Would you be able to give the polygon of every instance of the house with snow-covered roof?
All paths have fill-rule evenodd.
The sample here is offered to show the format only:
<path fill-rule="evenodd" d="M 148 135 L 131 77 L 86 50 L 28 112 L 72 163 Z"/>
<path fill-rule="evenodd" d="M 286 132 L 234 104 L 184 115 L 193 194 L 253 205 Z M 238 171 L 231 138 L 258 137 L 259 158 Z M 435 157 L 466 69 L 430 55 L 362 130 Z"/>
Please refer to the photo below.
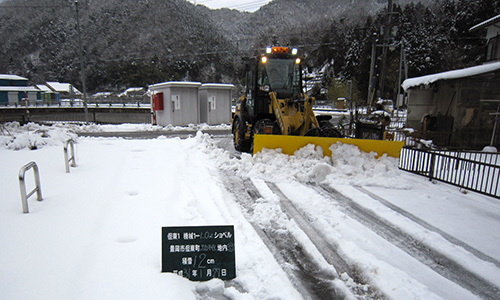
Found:
<path fill-rule="evenodd" d="M 145 88 L 141 87 L 131 87 L 129 88 L 128 88 L 124 91 L 123 92 L 118 94 L 117 96 L 120 97 L 134 97 L 138 96 L 143 97 L 146 92 Z"/>
<path fill-rule="evenodd" d="M 500 130 L 493 130 L 496 126 L 496 119 L 495 115 L 500 106 L 500 15 L 473 26 L 470 31 L 474 32 L 482 30 L 486 31 L 487 47 L 486 63 L 480 65 L 407 79 L 403 82 L 402 86 L 407 94 L 408 117 L 407 126 L 419 131 L 418 138 L 433 140 L 436 145 L 475 149 L 481 149 L 491 143 L 493 135 L 494 146 L 500 149 Z"/>
<path fill-rule="evenodd" d="M 80 97 L 84 94 L 83 93 L 77 89 L 70 83 L 50 82 L 46 82 L 45 85 L 50 88 L 50 90 L 54 92 L 59 94 L 61 99 L 72 99 L 76 97 Z"/>
<path fill-rule="evenodd" d="M 487 61 L 491 61 L 500 60 L 500 15 L 498 15 L 485 21 L 470 28 L 469 31 L 471 32 L 486 31 L 487 48 L 486 59 Z"/>
<path fill-rule="evenodd" d="M 41 99 L 44 103 L 49 104 L 58 102 L 60 100 L 60 96 L 59 92 L 54 91 L 46 85 L 44 84 L 37 84 L 36 86 L 41 92 Z"/>
<path fill-rule="evenodd" d="M 35 101 L 40 99 L 40 90 L 33 86 L 28 86 L 28 79 L 17 75 L 4 74 L 0 74 L 0 105 L 14 105 L 21 104 L 23 99 L 26 99 L 30 102 L 34 103 Z"/>

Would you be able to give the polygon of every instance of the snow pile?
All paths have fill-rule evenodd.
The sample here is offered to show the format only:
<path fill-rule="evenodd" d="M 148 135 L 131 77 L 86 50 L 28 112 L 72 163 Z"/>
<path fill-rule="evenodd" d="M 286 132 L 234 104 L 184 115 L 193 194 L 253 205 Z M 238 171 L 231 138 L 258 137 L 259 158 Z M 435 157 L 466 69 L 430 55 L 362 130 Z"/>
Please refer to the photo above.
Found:
<path fill-rule="evenodd" d="M 119 132 L 142 131 L 191 131 L 195 132 L 201 130 L 205 130 L 209 129 L 214 130 L 227 130 L 231 129 L 231 125 L 226 124 L 214 125 L 209 125 L 205 123 L 199 124 L 190 124 L 187 126 L 178 126 L 168 125 L 164 127 L 156 125 L 148 124 L 128 124 L 124 124 L 116 125 L 99 125 L 95 124 L 83 125 L 75 125 L 75 130 L 79 132 Z"/>
<path fill-rule="evenodd" d="M 409 184 L 398 176 L 398 159 L 385 156 L 376 159 L 374 152 L 370 153 L 362 152 L 356 146 L 339 143 L 331 145 L 332 157 L 324 157 L 322 148 L 309 145 L 295 152 L 293 156 L 282 154 L 280 149 L 276 150 L 265 149 L 254 156 L 245 153 L 241 154 L 241 159 L 232 158 L 229 152 L 216 146 L 214 140 L 207 134 L 203 134 L 199 130 L 214 129 L 227 129 L 228 124 L 222 124 L 218 126 L 210 126 L 206 124 L 191 125 L 187 127 L 173 126 L 162 127 L 146 124 L 98 125 L 54 124 L 50 126 L 31 123 L 22 126 L 16 122 L 3 124 L 0 134 L 0 147 L 16 150 L 25 149 L 39 149 L 45 146 L 60 145 L 70 139 L 77 141 L 77 131 L 84 132 L 106 132 L 143 131 L 166 130 L 172 131 L 187 130 L 197 131 L 196 140 L 202 151 L 208 152 L 221 168 L 227 170 L 232 170 L 242 177 L 249 178 L 256 178 L 274 182 L 280 182 L 292 180 L 309 183 L 322 183 L 360 185 L 399 188 L 409 188 Z"/>
<path fill-rule="evenodd" d="M 206 123 L 198 124 L 191 124 L 187 126 L 175 126 L 169 125 L 164 127 L 150 124 L 131 124 L 109 125 L 87 124 L 88 125 L 56 123 L 51 125 L 43 125 L 34 123 L 30 123 L 21 126 L 19 122 L 11 122 L 1 125 L 0 130 L 0 147 L 4 147 L 8 149 L 17 150 L 27 148 L 32 150 L 41 148 L 52 145 L 60 145 L 70 139 L 76 141 L 78 137 L 77 132 L 84 132 L 88 133 L 95 132 L 126 132 L 149 131 L 193 131 L 193 133 L 202 130 L 229 130 L 231 126 L 227 124 L 213 125 L 207 125 Z"/>
<path fill-rule="evenodd" d="M 195 132 L 201 130 L 205 130 L 209 129 L 214 130 L 229 130 L 231 126 L 227 124 L 213 125 L 209 125 L 205 123 L 199 124 L 190 124 L 187 126 L 178 126 L 168 125 L 164 127 L 156 125 L 148 124 L 126 124 L 114 125 L 104 125 L 92 124 L 79 126 L 75 129 L 80 132 L 120 132 L 143 131 L 191 131 Z"/>
<path fill-rule="evenodd" d="M 482 150 L 482 152 L 493 153 L 494 153 L 498 152 L 497 148 L 493 146 L 485 146 Z"/>
<path fill-rule="evenodd" d="M 22 126 L 17 122 L 3 124 L 0 130 L 0 147 L 4 147 L 8 149 L 17 150 L 28 148 L 32 150 L 43 148 L 45 146 L 53 146 L 60 145 L 71 139 L 76 141 L 77 135 L 71 128 L 65 125 L 60 125 L 56 124 L 52 126 L 47 126 L 31 123 Z"/>
<path fill-rule="evenodd" d="M 331 174 L 326 177 L 326 181 L 331 184 L 344 184 L 362 186 L 374 186 L 403 189 L 411 189 L 410 183 L 401 178 L 398 166 L 398 158 L 390 157 L 385 154 L 379 158 L 375 158 L 376 152 L 367 153 L 362 151 L 357 147 L 353 145 L 338 143 L 331 146 L 333 166 Z"/>
<path fill-rule="evenodd" d="M 130 124 L 124 123 L 126 124 L 114 125 L 106 125 L 90 124 L 78 126 L 77 130 L 80 132 L 119 132 L 142 131 L 154 131 L 161 130 L 162 127 L 149 124 Z"/>
<path fill-rule="evenodd" d="M 357 146 L 339 143 L 334 144 L 329 148 L 332 152 L 331 157 L 324 157 L 322 148 L 310 144 L 300 149 L 292 156 L 281 153 L 281 149 L 274 150 L 266 149 L 253 156 L 242 152 L 241 159 L 231 158 L 229 153 L 213 145 L 207 146 L 207 143 L 213 143 L 208 135 L 204 135 L 199 133 L 196 138 L 201 145 L 203 151 L 208 151 L 221 169 L 234 171 L 239 177 L 260 179 L 271 182 L 283 182 L 292 180 L 309 183 L 341 184 L 386 187 L 402 189 L 407 189 L 411 188 L 410 184 L 405 180 L 401 178 L 398 167 L 398 159 L 384 155 L 375 159 L 376 152 L 367 153 L 360 150 Z"/>

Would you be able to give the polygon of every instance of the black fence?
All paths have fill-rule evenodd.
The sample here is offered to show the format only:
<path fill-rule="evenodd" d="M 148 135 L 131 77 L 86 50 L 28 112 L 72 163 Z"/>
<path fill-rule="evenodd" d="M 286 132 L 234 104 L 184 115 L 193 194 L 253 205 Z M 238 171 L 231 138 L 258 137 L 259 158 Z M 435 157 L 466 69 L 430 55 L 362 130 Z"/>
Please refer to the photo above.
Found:
<path fill-rule="evenodd" d="M 399 164 L 400 169 L 425 176 L 432 180 L 436 180 L 444 182 L 469 190 L 477 192 L 500 199 L 500 153 L 452 151 L 444 151 L 426 150 L 410 148 L 402 148 Z"/>

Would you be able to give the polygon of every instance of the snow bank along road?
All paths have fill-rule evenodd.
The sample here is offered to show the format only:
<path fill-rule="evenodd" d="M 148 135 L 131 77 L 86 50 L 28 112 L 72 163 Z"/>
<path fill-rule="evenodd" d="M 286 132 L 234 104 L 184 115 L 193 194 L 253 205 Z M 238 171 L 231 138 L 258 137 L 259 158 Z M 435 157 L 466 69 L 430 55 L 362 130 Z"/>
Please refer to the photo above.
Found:
<path fill-rule="evenodd" d="M 353 263 L 347 249 L 343 254 L 339 249 L 339 244 L 345 241 L 328 238 L 328 232 L 321 222 L 315 226 L 315 212 L 307 209 L 308 203 L 299 208 L 290 199 L 302 202 L 303 196 L 295 194 L 298 186 L 293 187 L 294 191 L 289 199 L 280 188 L 290 191 L 288 184 L 276 184 L 268 182 L 256 182 L 256 186 L 244 181 L 237 182 L 231 174 L 226 174 L 226 181 L 229 190 L 234 191 L 236 201 L 246 210 L 248 218 L 263 239 L 284 268 L 291 269 L 287 272 L 292 282 L 298 283 L 297 287 L 303 295 L 307 295 L 312 299 L 342 299 L 346 295 L 336 291 L 334 283 L 328 272 L 321 271 L 328 265 L 332 265 L 336 270 L 334 278 L 348 279 L 352 294 L 364 299 L 376 299 L 388 297 L 399 288 L 401 278 L 389 284 L 394 291 L 384 295 L 388 282 L 381 283 L 382 287 L 377 291 L 377 284 L 370 286 L 367 282 L 373 281 Z M 366 250 L 389 252 L 404 252 L 409 256 L 404 259 L 416 269 L 422 269 L 426 275 L 417 276 L 417 271 L 408 270 L 414 277 L 436 288 L 436 293 L 446 299 L 454 299 L 458 292 L 462 294 L 460 299 L 475 298 L 469 292 L 483 299 L 497 299 L 499 295 L 498 282 L 494 283 L 485 278 L 483 274 L 475 274 L 460 263 L 437 250 L 431 245 L 424 242 L 401 229 L 371 210 L 364 207 L 328 185 L 318 186 L 305 185 L 300 187 L 307 198 L 313 196 L 318 199 L 323 198 L 326 210 L 331 209 L 332 204 L 346 214 L 343 221 L 359 223 L 367 233 L 365 237 L 374 236 L 373 246 L 380 243 L 378 247 Z M 281 218 L 295 224 L 306 237 L 308 245 L 301 245 L 300 237 L 294 237 L 292 233 L 296 231 L 288 228 L 282 232 L 271 226 L 258 226 L 262 220 L 253 218 L 254 212 L 253 203 L 262 199 L 259 190 L 264 190 L 268 197 L 275 197 L 279 200 Z M 444 234 L 444 238 L 452 248 L 467 248 L 479 258 L 500 267 L 497 260 L 463 243 Z M 424 221 L 412 216 L 412 221 L 417 225 L 428 229 L 427 235 L 442 233 L 439 229 L 431 227 Z M 313 245 L 326 261 L 315 261 L 302 249 Z M 384 204 L 385 200 L 361 188 L 357 188 L 364 197 L 369 197 Z M 404 276 L 389 268 L 385 276 Z M 408 214 L 398 208 L 394 212 Z M 409 295 L 400 294 L 406 299 Z M 381 237 L 385 241 L 378 241 Z M 363 243 L 369 243 L 366 239 Z"/>
<path fill-rule="evenodd" d="M 128 140 L 113 138 L 79 138 L 77 145 L 77 167 L 65 175 L 61 140 L 68 138 L 68 132 L 45 131 L 43 139 L 9 129 L 17 138 L 0 138 L 2 192 L 0 199 L 0 266 L 0 299 L 7 299 L 266 299 L 500 299 L 500 204 L 497 200 L 473 193 L 464 193 L 453 187 L 427 180 L 398 170 L 395 161 L 389 158 L 375 159 L 370 155 L 342 145 L 334 145 L 332 158 L 325 158 L 315 149 L 307 146 L 292 158 L 271 150 L 254 156 L 235 153 L 229 137 L 213 137 L 200 133 L 188 139 L 162 137 L 148 140 Z M 162 226 L 221 225 L 235 225 L 237 278 L 227 282 L 216 280 L 202 283 L 190 282 L 174 274 L 160 273 L 160 230 Z M 17 178 L 18 168 L 32 159 L 39 163 L 44 201 L 30 200 L 30 215 L 22 214 Z M 35 152 L 27 149 L 34 140 L 39 147 Z"/>
<path fill-rule="evenodd" d="M 237 176 L 237 172 L 226 171 L 224 182 L 244 211 L 247 218 L 285 268 L 291 269 L 288 274 L 292 282 L 297 282 L 302 295 L 318 299 L 346 297 L 322 270 L 329 265 L 334 266 L 336 277 L 349 283 L 350 292 L 359 298 L 391 298 L 396 290 L 401 291 L 405 280 L 415 281 L 413 287 L 422 282 L 433 295 L 426 295 L 422 298 L 428 299 L 438 296 L 446 299 L 467 298 L 497 299 L 500 295 L 500 265 L 498 257 L 493 257 L 458 239 L 369 190 L 355 184 L 348 185 L 342 184 L 337 190 L 335 181 L 322 180 L 324 175 L 321 164 L 311 171 L 304 167 L 304 173 L 310 172 L 311 176 L 302 183 L 276 182 L 276 173 L 259 170 L 259 175 L 264 174 L 264 180 Z M 347 245 L 350 240 L 362 243 L 356 245 L 372 255 L 379 256 L 392 265 L 386 270 L 389 274 L 371 276 L 359 264 L 359 259 Z M 266 224 L 255 206 L 265 200 L 280 204 Z M 409 174 L 397 174 L 422 183 L 425 188 L 432 188 L 433 184 Z M 365 175 L 385 177 L 389 172 L 379 172 L 375 166 L 372 174 L 360 174 L 359 182 L 363 183 Z M 339 232 L 341 221 L 347 230 L 339 240 L 329 233 Z M 307 253 L 307 247 L 322 254 L 315 262 Z M 423 296 L 404 292 L 396 298 L 403 299 Z M 281 160 L 268 156 L 269 164 L 283 165 Z M 292 234 L 298 231 L 288 226 L 291 221 L 300 233 L 298 237 Z M 279 224 L 278 220 L 286 220 L 276 228 L 268 224 Z M 258 163 L 254 163 L 251 170 L 262 168 Z M 227 148 L 227 140 L 217 144 Z M 451 211 L 444 210 L 436 213 L 445 215 Z M 400 265 L 411 266 L 409 270 L 401 269 Z M 378 276 L 381 280 L 381 284 L 375 284 Z M 410 198 L 403 192 L 399 196 Z M 435 197 L 442 192 L 435 190 Z M 289 172 L 285 164 L 283 172 Z M 308 241 L 304 244 L 303 233 Z M 401 256 L 401 260 L 396 258 L 396 253 Z M 346 148 L 341 151 L 351 152 Z M 386 180 L 393 179 L 389 175 Z M 362 239 L 356 240 L 360 234 Z M 397 275 L 400 270 L 404 274 Z"/>

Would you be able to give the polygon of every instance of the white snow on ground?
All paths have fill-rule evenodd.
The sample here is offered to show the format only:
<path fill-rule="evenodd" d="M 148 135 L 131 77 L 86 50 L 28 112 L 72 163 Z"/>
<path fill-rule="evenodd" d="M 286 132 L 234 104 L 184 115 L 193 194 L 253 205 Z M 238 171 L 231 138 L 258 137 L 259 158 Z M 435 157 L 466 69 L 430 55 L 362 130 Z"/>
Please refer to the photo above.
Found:
<path fill-rule="evenodd" d="M 208 125 L 203 123 L 201 124 L 191 124 L 187 126 L 175 126 L 171 125 L 165 126 L 159 126 L 148 124 L 132 124 L 110 125 L 98 125 L 94 124 L 86 125 L 74 125 L 74 129 L 79 132 L 116 132 L 139 131 L 191 131 L 195 132 L 199 130 L 214 129 L 230 129 L 230 125 L 226 124 L 215 125 Z"/>
<path fill-rule="evenodd" d="M 60 125 L 46 126 L 9 123 L 0 128 L 0 180 L 2 187 L 0 194 L 0 299 L 222 299 L 303 299 L 249 222 L 258 223 L 261 227 L 272 226 L 291 232 L 327 274 L 336 274 L 293 221 L 286 218 L 279 208 L 279 200 L 267 187 L 266 182 L 275 182 L 282 191 L 339 250 L 349 263 L 356 265 L 360 274 L 366 281 L 391 299 L 478 299 L 475 295 L 436 273 L 349 216 L 335 203 L 311 188 L 318 183 L 329 184 L 357 203 L 365 207 L 489 281 L 500 288 L 500 272 L 497 267 L 474 256 L 461 247 L 450 243 L 437 233 L 426 229 L 356 189 L 361 186 L 461 241 L 500 261 L 500 201 L 474 193 L 461 193 L 457 188 L 440 183 L 434 184 L 423 178 L 398 170 L 396 158 L 384 157 L 378 159 L 349 145 L 332 145 L 332 157 L 323 158 L 320 148 L 306 147 L 292 157 L 268 149 L 254 156 L 243 154 L 241 159 L 232 158 L 228 151 L 215 147 L 216 141 L 209 136 L 199 133 L 194 138 L 178 139 L 127 140 L 116 138 L 77 138 L 76 131 L 111 131 L 166 130 L 148 125 L 97 126 Z M 202 283 L 192 282 L 173 274 L 161 273 L 161 226 L 235 225 L 237 279 L 226 282 L 217 279 Z M 262 196 L 255 202 L 251 219 L 247 220 L 231 192 L 226 190 L 219 170 L 233 171 L 235 175 L 252 181 Z M 30 214 L 23 214 L 19 191 L 18 174 L 20 167 L 33 160 L 40 168 L 43 201 L 37 202 L 34 196 L 29 199 Z M 65 174 L 62 145 L 69 138 L 76 139 L 77 167 Z M 335 282 L 340 291 L 344 285 L 348 300 L 355 297 L 346 290 L 354 284 L 349 275 L 343 274 Z M 34 187 L 32 171 L 26 173 L 28 191 Z"/>

